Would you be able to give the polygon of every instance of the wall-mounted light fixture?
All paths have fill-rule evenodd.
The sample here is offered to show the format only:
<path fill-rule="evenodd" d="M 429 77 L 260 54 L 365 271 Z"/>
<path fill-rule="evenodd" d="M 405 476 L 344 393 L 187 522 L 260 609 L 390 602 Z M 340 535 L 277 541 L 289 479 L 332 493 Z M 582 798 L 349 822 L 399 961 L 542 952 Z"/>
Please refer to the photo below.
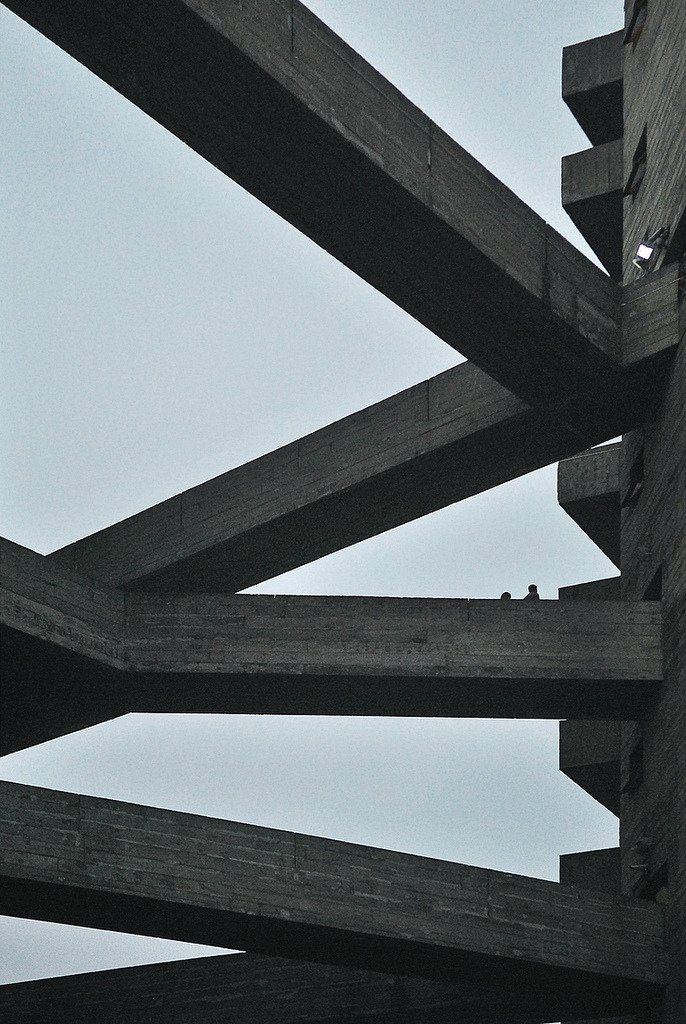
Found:
<path fill-rule="evenodd" d="M 632 261 L 633 265 L 642 270 L 648 270 L 651 263 L 656 255 L 666 248 L 669 238 L 669 228 L 663 227 L 640 242 L 637 248 L 636 255 Z"/>

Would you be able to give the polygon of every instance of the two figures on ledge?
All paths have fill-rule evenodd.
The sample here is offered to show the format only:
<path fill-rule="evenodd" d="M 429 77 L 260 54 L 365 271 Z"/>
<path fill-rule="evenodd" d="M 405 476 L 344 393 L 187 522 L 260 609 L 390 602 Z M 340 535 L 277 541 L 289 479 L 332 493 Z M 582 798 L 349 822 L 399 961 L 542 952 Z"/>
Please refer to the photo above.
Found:
<path fill-rule="evenodd" d="M 522 600 L 539 600 L 540 598 L 537 588 L 537 585 L 532 583 L 528 587 L 528 592 Z M 511 600 L 512 597 L 511 593 L 506 591 L 501 594 L 501 600 Z"/>

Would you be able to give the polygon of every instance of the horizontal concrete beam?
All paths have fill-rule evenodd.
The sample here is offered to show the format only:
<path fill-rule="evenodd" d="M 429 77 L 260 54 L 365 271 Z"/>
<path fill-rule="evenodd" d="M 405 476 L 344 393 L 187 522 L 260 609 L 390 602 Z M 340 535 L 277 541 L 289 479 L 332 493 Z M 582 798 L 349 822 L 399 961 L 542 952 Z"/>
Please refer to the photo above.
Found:
<path fill-rule="evenodd" d="M 623 142 L 619 139 L 562 158 L 562 204 L 565 210 L 611 276 L 618 280 L 622 277 L 623 170 L 623 169 Z"/>
<path fill-rule="evenodd" d="M 559 769 L 592 797 L 618 817 L 620 809 L 621 759 L 621 721 L 612 721 L 571 720 L 559 722 Z"/>
<path fill-rule="evenodd" d="M 8 6 L 206 158 L 522 399 L 584 433 L 590 421 L 605 426 L 637 414 L 619 363 L 619 292 L 617 286 L 437 126 L 297 0 L 248 0 L 242 4 L 204 0 L 159 0 L 152 11 L 147 0 L 8 0 Z"/>
<path fill-rule="evenodd" d="M 456 985 L 327 965 L 243 954 L 207 957 L 0 986 L 0 1017 L 15 1024 L 165 1024 L 254 1024 L 258 1020 L 263 1024 L 357 1024 L 402 1020 L 404 1024 L 487 1024 L 493 1024 L 494 1013 L 507 1014 L 507 1024 L 539 1024 L 543 1018 L 533 1008 L 512 1013 L 512 992 L 477 989 L 466 978 Z M 516 1001 L 525 1004 L 526 994 L 521 992 Z"/>
<path fill-rule="evenodd" d="M 623 29 L 615 32 L 564 47 L 562 70 L 562 96 L 575 118 L 592 143 L 596 145 L 619 139 L 623 134 Z"/>
<path fill-rule="evenodd" d="M 50 557 L 110 585 L 180 590 L 240 590 L 507 481 L 580 450 L 577 436 L 553 426 L 472 364 L 463 364 L 75 543 Z"/>
<path fill-rule="evenodd" d="M 49 561 L 6 542 L 0 548 L 0 619 L 3 673 L 3 735 L 0 741 L 5 751 L 30 742 L 68 731 L 70 713 L 79 721 L 97 715 L 98 702 L 106 697 L 101 720 L 126 711 L 160 712 L 557 718 L 571 716 L 632 718 L 648 712 L 658 694 L 662 670 L 659 602 L 534 602 L 200 594 L 179 597 L 147 594 L 118 595 L 53 572 Z"/>
<path fill-rule="evenodd" d="M 200 816 L 0 782 L 0 912 L 14 916 L 48 919 L 82 926 L 120 930 L 250 951 L 374 970 L 393 964 L 395 973 L 457 983 L 463 978 L 501 992 L 507 983 L 514 993 L 528 987 L 543 1009 L 559 1012 L 577 996 L 576 1010 L 587 1013 L 584 996 L 610 1012 L 634 998 L 654 997 L 667 978 L 662 916 L 656 905 L 498 872 Z"/>
<path fill-rule="evenodd" d="M 621 890 L 621 864 L 619 847 L 586 851 L 561 855 L 559 876 L 561 884 L 578 886 L 582 888 L 619 894 Z"/>
<path fill-rule="evenodd" d="M 620 465 L 621 443 L 617 443 L 592 450 L 570 459 L 560 462 L 557 475 L 558 501 L 564 510 L 615 565 L 620 566 Z"/>
<path fill-rule="evenodd" d="M 573 604 L 546 601 L 520 602 L 375 598 L 332 598 L 198 595 L 186 598 L 129 598 L 127 650 L 131 669 L 141 676 L 141 709 L 156 710 L 158 702 L 178 701 L 179 709 L 198 711 L 213 703 L 224 709 L 320 714 L 447 715 L 461 717 L 496 717 L 555 718 L 572 716 L 631 718 L 646 712 L 655 702 L 662 673 L 660 602 Z"/>

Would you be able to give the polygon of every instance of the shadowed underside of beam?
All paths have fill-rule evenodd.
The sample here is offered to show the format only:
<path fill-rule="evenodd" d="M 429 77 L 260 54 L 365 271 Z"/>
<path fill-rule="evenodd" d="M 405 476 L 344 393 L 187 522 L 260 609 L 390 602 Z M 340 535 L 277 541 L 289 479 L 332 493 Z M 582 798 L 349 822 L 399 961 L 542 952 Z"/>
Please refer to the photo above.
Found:
<path fill-rule="evenodd" d="M 562 161 L 562 203 L 563 207 L 611 276 L 616 279 L 622 278 L 623 159 L 623 139 L 618 139 L 565 157 Z"/>
<path fill-rule="evenodd" d="M 304 714 L 554 718 L 574 716 L 631 718 L 645 713 L 655 701 L 662 675 L 659 602 L 515 602 L 444 599 L 366 598 L 206 594 L 183 595 L 123 594 L 102 589 L 9 542 L 0 543 L 0 622 L 3 670 L 1 751 L 6 752 L 130 711 L 159 712 Z"/>
<path fill-rule="evenodd" d="M 520 397 L 585 433 L 591 420 L 606 427 L 637 414 L 619 366 L 619 290 L 600 271 L 440 129 L 297 0 L 252 0 L 239 4 L 221 0 L 160 0 L 153 6 L 141 0 L 9 0 L 7 5 L 141 108 Z"/>
<path fill-rule="evenodd" d="M 621 732 L 621 722 L 604 720 L 571 720 L 559 722 L 559 762 L 560 770 L 592 797 L 617 816 L 620 812 Z"/>
<path fill-rule="evenodd" d="M 581 127 L 595 146 L 621 138 L 624 129 L 623 106 L 623 29 L 567 46 L 563 50 L 562 75 L 562 96 Z"/>
<path fill-rule="evenodd" d="M 597 448 L 561 462 L 558 468 L 558 502 L 564 510 L 615 565 L 620 566 L 620 464 L 621 442 Z"/>
<path fill-rule="evenodd" d="M 239 954 L 217 956 L 0 986 L 0 1015 L 16 1024 L 148 1024 L 256 1024 L 314 1024 L 385 1024 L 402 1020 L 403 1024 L 493 1024 L 495 1013 L 507 1014 L 507 1024 L 541 1024 L 541 1013 L 512 1011 L 513 997 L 510 991 L 487 991 L 466 981 L 454 985 L 321 964 L 305 963 L 277 958 Z"/>
<path fill-rule="evenodd" d="M 463 979 L 502 992 L 505 984 L 514 992 L 528 990 L 530 1003 L 556 1012 L 574 996 L 577 1009 L 586 1011 L 586 998 L 610 1012 L 628 999 L 654 996 L 665 977 L 662 918 L 658 906 L 494 871 L 187 814 L 0 782 L 0 912 L 15 916 L 40 918 L 279 955 L 457 983 Z"/>
<path fill-rule="evenodd" d="M 577 437 L 545 420 L 470 363 L 450 370 L 62 549 L 50 557 L 113 585 L 181 590 L 240 590 L 575 453 L 580 447 Z"/>

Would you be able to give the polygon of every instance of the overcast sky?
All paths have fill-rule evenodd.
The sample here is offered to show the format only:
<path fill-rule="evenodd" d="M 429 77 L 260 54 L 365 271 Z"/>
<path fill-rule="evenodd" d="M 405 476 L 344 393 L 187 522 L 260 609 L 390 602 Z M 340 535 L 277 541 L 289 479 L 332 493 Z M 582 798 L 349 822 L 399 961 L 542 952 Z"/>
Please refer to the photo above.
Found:
<path fill-rule="evenodd" d="M 460 356 L 56 48 L 0 6 L 2 200 L 0 403 L 0 533 L 44 554 L 456 364 Z M 132 716 L 0 759 L 3 779 L 231 818 L 555 879 L 559 853 L 617 844 L 616 820 L 557 771 L 557 723 L 189 716 Z M 622 0 L 526 0 L 510 5 L 498 0 L 311 0 L 311 8 L 557 229 L 589 253 L 559 205 L 561 155 L 589 146 L 560 99 L 561 48 L 566 44 L 613 30 L 622 24 Z M 517 597 L 534 580 L 544 597 L 555 598 L 559 586 L 616 574 L 615 568 L 556 506 L 553 466 L 256 587 L 259 592 L 495 597 L 508 588 Z M 0 918 L 0 982 L 203 954 L 196 946 Z"/>

